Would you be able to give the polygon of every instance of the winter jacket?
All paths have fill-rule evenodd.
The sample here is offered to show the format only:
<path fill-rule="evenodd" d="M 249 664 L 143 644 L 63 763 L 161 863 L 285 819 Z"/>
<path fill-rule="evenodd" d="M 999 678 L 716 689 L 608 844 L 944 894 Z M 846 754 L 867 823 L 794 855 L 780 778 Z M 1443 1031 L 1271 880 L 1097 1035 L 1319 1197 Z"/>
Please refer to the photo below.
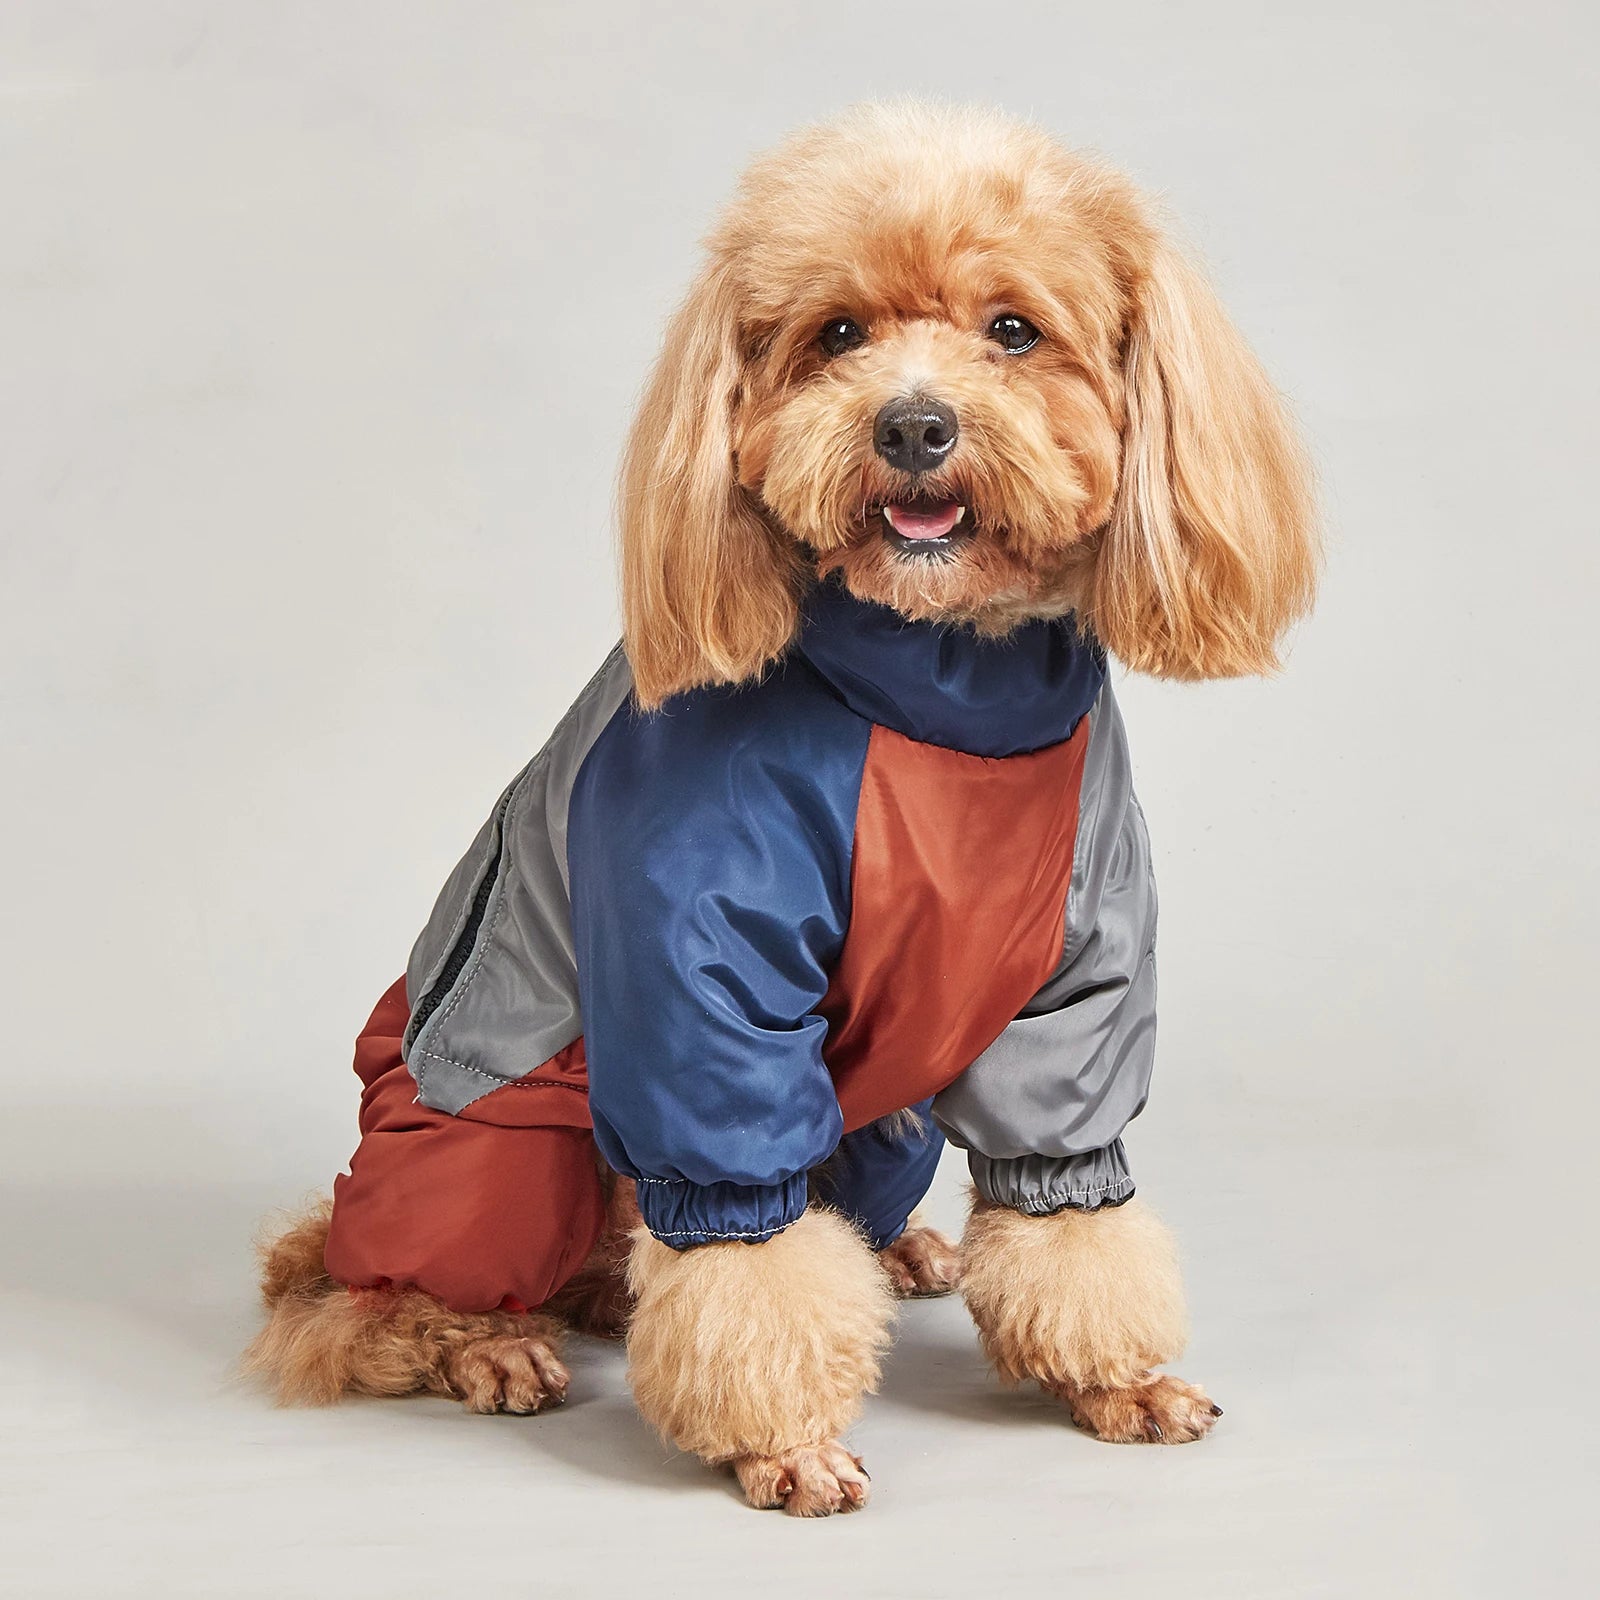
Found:
<path fill-rule="evenodd" d="M 856 1220 L 877 1248 L 894 1239 L 931 1179 L 943 1135 L 966 1150 L 975 1186 L 987 1200 L 1034 1214 L 1120 1203 L 1134 1191 L 1120 1135 L 1144 1104 L 1154 1054 L 1156 901 L 1144 822 L 1132 790 L 1125 734 L 1099 649 L 1067 620 L 1031 622 L 1000 641 L 962 627 L 912 623 L 827 581 L 812 591 L 791 653 L 758 683 L 692 691 L 647 714 L 633 705 L 627 660 L 615 649 L 541 750 L 504 793 L 444 888 L 408 963 L 405 1057 L 425 1106 L 490 1121 L 590 1124 L 605 1161 L 636 1180 L 645 1225 L 677 1249 L 723 1239 L 765 1240 L 798 1218 L 815 1192 Z"/>

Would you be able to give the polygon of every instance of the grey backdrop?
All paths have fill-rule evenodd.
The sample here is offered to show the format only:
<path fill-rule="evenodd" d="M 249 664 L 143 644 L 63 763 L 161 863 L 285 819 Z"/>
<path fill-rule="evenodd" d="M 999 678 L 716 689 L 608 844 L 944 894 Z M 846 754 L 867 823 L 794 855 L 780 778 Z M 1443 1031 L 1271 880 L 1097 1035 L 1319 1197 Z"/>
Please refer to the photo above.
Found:
<path fill-rule="evenodd" d="M 505 4 L 13 0 L 0 11 L 0 436 L 5 1250 L 0 1497 L 14 1521 L 0 1585 L 19 1595 L 816 1594 L 1095 1593 L 1241 1596 L 1591 1593 L 1596 975 L 1595 10 L 1586 4 L 1277 3 Z M 1176 1451 L 1100 1447 L 986 1377 L 959 1305 L 911 1308 L 886 1388 L 857 1432 L 879 1489 L 869 1515 L 813 1527 L 744 1511 L 725 1482 L 666 1452 L 631 1415 L 614 1353 L 579 1349 L 574 1403 L 548 1420 L 478 1420 L 438 1401 L 280 1414 L 228 1373 L 254 1321 L 246 1240 L 260 1210 L 327 1183 L 353 1142 L 349 1041 L 498 787 L 535 746 L 614 637 L 609 482 L 629 408 L 711 214 L 749 154 L 795 124 L 862 97 L 907 91 L 996 101 L 1112 156 L 1169 199 L 1315 440 L 1333 535 L 1323 603 L 1277 683 L 1123 691 L 1163 892 L 1163 1041 L 1154 1102 L 1129 1142 L 1143 1183 L 1184 1240 L 1197 1329 L 1185 1363 L 1228 1410 L 1212 1441 Z M 933 1210 L 956 1224 L 959 1172 L 947 1172 Z"/>

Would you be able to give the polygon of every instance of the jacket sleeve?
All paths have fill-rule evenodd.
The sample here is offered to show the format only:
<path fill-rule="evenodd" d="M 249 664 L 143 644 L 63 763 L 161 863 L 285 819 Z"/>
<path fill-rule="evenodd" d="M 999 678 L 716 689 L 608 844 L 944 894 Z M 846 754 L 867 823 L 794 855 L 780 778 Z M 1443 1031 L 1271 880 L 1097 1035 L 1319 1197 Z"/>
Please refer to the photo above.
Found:
<path fill-rule="evenodd" d="M 1123 726 L 1108 684 L 1094 707 L 1061 962 L 1024 1011 L 934 1103 L 934 1116 L 949 1140 L 967 1150 L 975 1187 L 990 1202 L 1033 1214 L 1120 1204 L 1135 1192 L 1120 1135 L 1145 1105 L 1154 1058 L 1156 897 L 1147 832 L 1132 786 Z"/>
<path fill-rule="evenodd" d="M 901 1235 L 913 1210 L 930 1188 L 945 1141 L 932 1122 L 930 1100 L 847 1133 L 830 1159 L 811 1176 L 817 1196 L 842 1213 L 866 1235 L 874 1251 L 884 1249 Z"/>
<path fill-rule="evenodd" d="M 574 789 L 568 838 L 574 933 L 595 1135 L 606 1161 L 637 1181 L 641 1214 L 653 1235 L 677 1249 L 727 1239 L 762 1241 L 794 1221 L 806 1209 L 808 1169 L 831 1155 L 841 1136 L 841 1113 L 821 1052 L 827 1026 L 818 1011 L 848 920 L 850 856 L 867 730 L 861 721 L 799 682 L 793 670 L 746 691 L 698 691 L 651 715 L 627 712 L 614 719 L 588 756 Z"/>

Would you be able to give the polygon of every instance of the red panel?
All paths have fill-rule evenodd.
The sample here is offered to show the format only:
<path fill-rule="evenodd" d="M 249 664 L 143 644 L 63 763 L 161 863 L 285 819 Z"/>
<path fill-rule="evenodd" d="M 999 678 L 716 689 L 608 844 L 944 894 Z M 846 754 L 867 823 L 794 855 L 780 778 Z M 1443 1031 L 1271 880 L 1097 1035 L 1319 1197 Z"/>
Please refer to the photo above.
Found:
<path fill-rule="evenodd" d="M 336 1180 L 334 1210 L 324 1259 L 334 1279 L 353 1286 L 418 1286 L 458 1311 L 486 1310 L 513 1301 L 536 1307 L 563 1285 L 584 1261 L 600 1234 L 605 1208 L 598 1158 L 586 1122 L 580 1128 L 544 1117 L 542 1125 L 452 1116 L 417 1103 L 415 1083 L 399 1053 L 407 1012 L 403 981 L 386 993 L 356 1045 L 356 1070 L 362 1081 L 361 1141 L 348 1174 Z M 566 1083 L 553 1078 L 522 1101 L 560 1113 L 585 1103 Z M 518 1093 L 514 1084 L 485 1099 Z"/>
<path fill-rule="evenodd" d="M 990 1044 L 1051 975 L 1060 960 L 1089 722 L 1086 716 L 1070 740 L 1031 754 L 992 760 L 916 742 L 882 726 L 874 727 L 868 748 L 855 836 L 851 917 L 843 951 L 821 1011 L 831 1025 L 825 1051 L 849 1130 L 917 1102 L 947 1086 Z"/>

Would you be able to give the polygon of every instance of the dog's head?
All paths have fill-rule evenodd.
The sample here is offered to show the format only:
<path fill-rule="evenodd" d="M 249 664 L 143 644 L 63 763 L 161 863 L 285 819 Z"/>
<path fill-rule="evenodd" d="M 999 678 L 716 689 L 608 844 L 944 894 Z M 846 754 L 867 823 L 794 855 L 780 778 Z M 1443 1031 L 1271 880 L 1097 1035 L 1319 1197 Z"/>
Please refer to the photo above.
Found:
<path fill-rule="evenodd" d="M 1174 678 L 1226 677 L 1271 669 L 1281 633 L 1310 603 L 1318 552 L 1307 469 L 1278 397 L 1201 277 L 1164 238 L 1128 180 L 1064 149 L 1037 130 L 983 111 L 871 105 L 797 136 L 753 166 L 710 242 L 706 267 L 672 324 L 626 451 L 620 495 L 625 631 L 641 704 L 707 683 L 744 681 L 782 654 L 795 635 L 803 590 L 818 572 L 838 570 L 852 592 L 916 618 L 970 622 L 986 634 L 1072 610 L 1133 669 Z"/>

